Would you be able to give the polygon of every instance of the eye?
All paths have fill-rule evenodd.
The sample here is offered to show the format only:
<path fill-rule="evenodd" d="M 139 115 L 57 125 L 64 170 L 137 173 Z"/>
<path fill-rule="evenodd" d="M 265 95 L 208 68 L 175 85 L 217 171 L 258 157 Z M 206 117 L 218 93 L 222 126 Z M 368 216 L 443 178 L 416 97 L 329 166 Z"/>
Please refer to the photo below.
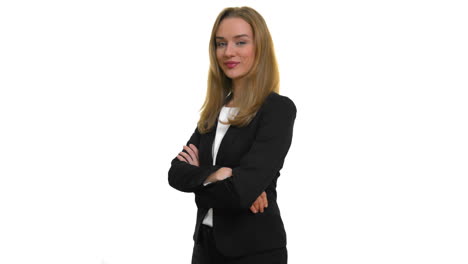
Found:
<path fill-rule="evenodd" d="M 223 47 L 227 44 L 224 42 L 217 42 L 216 45 L 218 47 Z"/>
<path fill-rule="evenodd" d="M 235 44 L 237 45 L 244 45 L 247 43 L 244 41 L 240 41 Z"/>

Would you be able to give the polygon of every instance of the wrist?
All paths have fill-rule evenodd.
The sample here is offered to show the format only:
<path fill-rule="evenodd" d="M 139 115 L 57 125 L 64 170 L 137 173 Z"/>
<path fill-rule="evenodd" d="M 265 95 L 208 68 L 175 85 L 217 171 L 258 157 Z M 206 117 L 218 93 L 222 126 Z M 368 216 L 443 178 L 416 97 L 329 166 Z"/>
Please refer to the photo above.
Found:
<path fill-rule="evenodd" d="M 220 181 L 224 180 L 232 176 L 232 169 L 228 167 L 223 167 L 216 172 L 217 180 Z"/>

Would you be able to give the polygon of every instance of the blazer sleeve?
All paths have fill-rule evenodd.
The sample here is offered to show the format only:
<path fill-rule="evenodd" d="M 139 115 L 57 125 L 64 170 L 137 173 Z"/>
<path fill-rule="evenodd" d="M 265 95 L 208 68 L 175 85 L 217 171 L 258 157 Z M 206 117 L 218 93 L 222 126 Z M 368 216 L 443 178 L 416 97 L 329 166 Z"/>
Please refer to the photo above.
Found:
<path fill-rule="evenodd" d="M 222 167 L 220 166 L 206 165 L 195 166 L 185 162 L 181 161 L 175 157 L 171 162 L 171 166 L 168 172 L 168 179 L 169 185 L 178 190 L 184 192 L 193 192 L 199 189 L 204 187 L 203 183 L 208 176 L 212 173 Z M 199 149 L 200 135 L 197 127 L 189 140 L 186 145 L 193 144 Z M 185 149 L 181 150 L 188 153 Z"/>
<path fill-rule="evenodd" d="M 253 144 L 249 150 L 242 158 L 240 162 L 240 166 L 233 168 L 232 176 L 222 181 L 215 182 L 195 191 L 195 201 L 198 207 L 211 208 L 227 208 L 248 209 L 256 199 L 267 187 L 277 175 L 279 171 L 282 167 L 287 153 L 291 144 L 293 133 L 293 128 L 297 110 L 295 104 L 287 96 L 281 96 L 276 101 L 268 102 L 260 111 L 259 124 Z"/>

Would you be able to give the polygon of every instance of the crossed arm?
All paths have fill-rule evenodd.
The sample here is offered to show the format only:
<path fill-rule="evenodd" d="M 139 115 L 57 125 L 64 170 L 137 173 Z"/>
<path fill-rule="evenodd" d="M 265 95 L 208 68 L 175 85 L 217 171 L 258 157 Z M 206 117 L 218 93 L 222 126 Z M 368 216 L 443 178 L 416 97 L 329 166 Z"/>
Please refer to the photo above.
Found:
<path fill-rule="evenodd" d="M 266 207 L 266 195 L 265 190 L 278 175 L 290 146 L 292 137 L 294 122 L 296 115 L 296 108 L 293 102 L 286 97 L 272 97 L 270 101 L 266 101 L 264 106 L 259 111 L 258 123 L 254 140 L 248 152 L 243 155 L 237 167 L 231 168 L 223 167 L 219 165 L 199 164 L 198 157 L 198 148 L 201 135 L 196 128 L 180 155 L 172 160 L 169 172 L 169 184 L 174 188 L 181 191 L 195 193 L 195 201 L 198 207 L 213 208 L 220 208 L 255 209 L 260 212 L 262 208 L 261 200 Z M 205 186 L 208 182 L 212 183 Z"/>
<path fill-rule="evenodd" d="M 183 147 L 186 152 L 182 151 L 177 155 L 177 159 L 183 162 L 199 167 L 198 149 L 195 145 L 191 144 Z M 204 184 L 208 184 L 224 180 L 232 176 L 232 169 L 227 167 L 222 167 L 210 174 L 205 180 Z M 253 213 L 264 212 L 264 208 L 268 208 L 268 203 L 267 196 L 264 190 L 261 195 L 257 198 L 251 206 L 250 209 Z"/>

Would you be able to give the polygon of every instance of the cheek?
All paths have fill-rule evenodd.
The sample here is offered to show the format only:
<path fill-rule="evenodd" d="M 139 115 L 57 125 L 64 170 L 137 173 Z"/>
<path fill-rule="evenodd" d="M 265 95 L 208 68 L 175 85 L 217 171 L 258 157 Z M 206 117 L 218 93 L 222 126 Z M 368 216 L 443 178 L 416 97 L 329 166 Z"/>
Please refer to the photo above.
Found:
<path fill-rule="evenodd" d="M 216 50 L 216 58 L 219 64 L 221 65 L 222 63 L 222 55 L 220 51 L 218 50 Z"/>
<path fill-rule="evenodd" d="M 255 52 L 253 50 L 249 50 L 251 51 L 246 52 L 245 57 L 246 61 L 247 61 L 249 66 L 253 64 L 254 59 L 255 55 Z"/>

